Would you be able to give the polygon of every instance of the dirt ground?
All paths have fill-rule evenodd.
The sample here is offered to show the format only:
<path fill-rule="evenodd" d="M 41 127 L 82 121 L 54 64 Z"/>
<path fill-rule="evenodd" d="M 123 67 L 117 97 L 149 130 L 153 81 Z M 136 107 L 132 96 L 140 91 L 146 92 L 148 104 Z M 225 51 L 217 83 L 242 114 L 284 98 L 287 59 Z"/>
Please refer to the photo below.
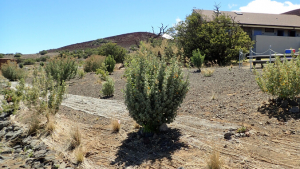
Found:
<path fill-rule="evenodd" d="M 276 100 L 261 91 L 256 83 L 254 74 L 247 69 L 240 69 L 234 66 L 230 71 L 229 67 L 216 67 L 212 77 L 205 77 L 200 73 L 194 73 L 195 69 L 184 69 L 190 80 L 190 89 L 182 105 L 174 122 L 168 125 L 169 131 L 155 134 L 155 136 L 148 138 L 141 138 L 138 134 L 138 129 L 134 129 L 134 121 L 129 117 L 126 108 L 123 114 L 115 116 L 114 112 L 106 112 L 106 116 L 97 115 L 98 109 L 93 109 L 95 114 L 88 113 L 90 104 L 77 102 L 83 105 L 76 110 L 67 104 L 63 104 L 56 116 L 56 129 L 52 136 L 43 139 L 53 149 L 61 152 L 60 156 L 64 156 L 72 161 L 74 157 L 71 153 L 63 151 L 69 133 L 74 127 L 78 127 L 82 135 L 82 144 L 85 154 L 84 162 L 77 168 L 177 168 L 182 167 L 186 169 L 191 168 L 206 168 L 209 157 L 214 151 L 218 151 L 224 168 L 300 168 L 300 112 L 291 112 L 289 107 L 283 108 L 277 104 Z M 91 104 L 96 104 L 100 96 L 101 84 L 97 75 L 89 73 L 82 79 L 74 79 L 69 82 L 68 94 L 79 95 L 92 99 Z M 123 91 L 126 82 L 123 76 L 124 70 L 117 70 L 111 76 L 115 81 L 115 95 L 107 100 L 114 100 L 121 104 L 125 104 Z M 120 120 L 122 129 L 117 133 L 113 133 L 111 127 L 111 120 Z M 247 134 L 240 134 L 235 131 L 243 126 L 247 128 Z M 226 133 L 234 133 L 229 137 L 223 138 Z M 294 103 L 293 108 L 298 107 L 300 100 L 298 98 L 298 103 Z"/>

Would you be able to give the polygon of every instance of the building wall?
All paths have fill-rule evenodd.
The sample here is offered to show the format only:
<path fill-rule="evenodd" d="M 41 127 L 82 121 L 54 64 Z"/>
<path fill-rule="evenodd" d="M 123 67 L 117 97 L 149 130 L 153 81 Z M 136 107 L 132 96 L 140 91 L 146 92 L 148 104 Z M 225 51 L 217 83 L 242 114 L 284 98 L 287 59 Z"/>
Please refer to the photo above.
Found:
<path fill-rule="evenodd" d="M 296 37 L 280 36 L 270 36 L 260 35 L 256 35 L 254 38 L 256 42 L 255 46 L 254 47 L 254 51 L 257 53 L 261 53 L 269 49 L 271 44 L 271 49 L 277 52 L 278 53 L 284 53 L 285 51 L 285 49 L 289 49 L 291 48 L 296 49 L 297 52 L 300 47 L 300 37 Z"/>

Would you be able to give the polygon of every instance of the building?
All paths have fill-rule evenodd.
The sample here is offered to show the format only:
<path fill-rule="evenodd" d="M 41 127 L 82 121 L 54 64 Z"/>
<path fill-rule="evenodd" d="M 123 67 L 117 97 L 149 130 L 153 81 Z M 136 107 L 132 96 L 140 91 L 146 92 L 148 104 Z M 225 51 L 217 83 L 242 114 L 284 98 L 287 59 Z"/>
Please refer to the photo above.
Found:
<path fill-rule="evenodd" d="M 284 53 L 286 49 L 292 48 L 298 50 L 300 47 L 300 9 L 295 10 L 291 11 L 281 14 L 266 14 L 258 13 L 238 12 L 220 11 L 219 13 L 227 15 L 233 18 L 243 29 L 249 35 L 251 39 L 255 41 L 253 51 L 257 53 L 262 53 L 270 48 L 270 44 L 272 49 L 278 53 Z M 194 9 L 193 13 L 194 12 L 204 15 L 210 20 L 216 11 L 210 10 L 200 10 Z"/>

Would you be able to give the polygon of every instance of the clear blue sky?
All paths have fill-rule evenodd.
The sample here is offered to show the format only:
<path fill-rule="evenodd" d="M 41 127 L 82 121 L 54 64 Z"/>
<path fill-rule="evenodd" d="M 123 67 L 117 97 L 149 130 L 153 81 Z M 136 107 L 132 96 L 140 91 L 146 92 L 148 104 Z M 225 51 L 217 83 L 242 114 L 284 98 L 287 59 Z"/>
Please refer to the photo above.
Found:
<path fill-rule="evenodd" d="M 300 0 L 294 0 L 289 3 L 280 0 L 276 1 L 266 0 L 228 0 L 224 1 L 192 0 L 95 0 L 0 0 L 0 53 L 13 53 L 20 52 L 24 54 L 37 53 L 42 50 L 57 48 L 72 44 L 126 33 L 137 32 L 152 32 L 151 26 L 155 27 L 157 32 L 161 23 L 170 27 L 179 19 L 184 20 L 187 15 L 191 14 L 193 8 L 211 10 L 214 8 L 215 2 L 220 3 L 221 10 L 226 11 L 238 11 L 262 12 L 266 11 L 266 7 L 275 11 L 299 8 Z M 265 8 L 258 11 L 257 4 Z"/>

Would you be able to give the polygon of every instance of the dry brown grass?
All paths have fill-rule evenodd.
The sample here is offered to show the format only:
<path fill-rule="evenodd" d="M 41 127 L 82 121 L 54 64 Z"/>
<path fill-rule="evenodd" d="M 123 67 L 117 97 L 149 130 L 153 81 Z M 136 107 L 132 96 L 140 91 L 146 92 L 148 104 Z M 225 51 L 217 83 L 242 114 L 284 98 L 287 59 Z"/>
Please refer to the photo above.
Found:
<path fill-rule="evenodd" d="M 134 127 L 133 125 L 134 129 L 139 129 L 140 127 L 140 125 L 138 123 L 134 122 Z"/>
<path fill-rule="evenodd" d="M 79 148 L 76 148 L 74 153 L 76 161 L 78 164 L 83 162 L 85 153 L 84 152 L 81 146 L 77 147 Z"/>
<path fill-rule="evenodd" d="M 221 169 L 221 168 L 223 164 L 221 160 L 220 159 L 220 155 L 218 151 L 214 150 L 210 156 L 207 163 L 207 168 L 210 169 Z"/>
<path fill-rule="evenodd" d="M 53 115 L 46 114 L 48 115 L 46 115 L 47 121 L 46 128 L 45 128 L 47 132 L 52 133 L 55 129 L 55 119 Z"/>
<path fill-rule="evenodd" d="M 68 146 L 68 150 L 73 150 L 81 144 L 81 134 L 77 126 L 74 130 L 73 128 L 71 132 L 70 130 L 70 137 Z"/>
<path fill-rule="evenodd" d="M 37 133 L 40 128 L 40 124 L 41 122 L 38 115 L 34 113 L 32 116 L 30 121 L 29 122 L 29 126 L 28 133 L 26 134 L 30 135 L 37 134 Z"/>
<path fill-rule="evenodd" d="M 112 131 L 115 133 L 119 132 L 121 125 L 120 126 L 120 121 L 118 120 L 113 120 L 111 121 Z"/>
<path fill-rule="evenodd" d="M 213 69 L 205 69 L 201 70 L 201 72 L 205 77 L 209 77 L 213 75 L 214 71 Z"/>

